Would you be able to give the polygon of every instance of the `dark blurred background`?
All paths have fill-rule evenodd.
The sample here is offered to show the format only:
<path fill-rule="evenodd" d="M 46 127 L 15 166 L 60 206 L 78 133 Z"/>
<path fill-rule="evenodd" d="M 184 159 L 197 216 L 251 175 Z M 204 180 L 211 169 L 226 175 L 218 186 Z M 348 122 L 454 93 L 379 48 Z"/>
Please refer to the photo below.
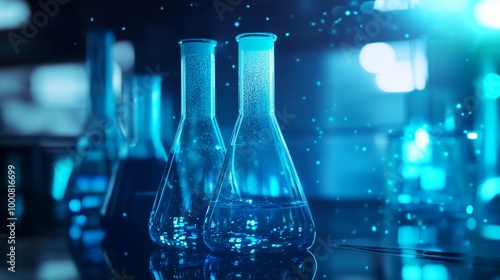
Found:
<path fill-rule="evenodd" d="M 15 165 L 17 172 L 17 212 L 20 218 L 16 231 L 19 238 L 26 238 L 25 246 L 42 246 L 38 243 L 29 243 L 30 237 L 51 236 L 64 227 L 66 206 L 62 200 L 68 178 L 53 168 L 54 164 L 65 161 L 84 127 L 89 108 L 88 76 L 85 67 L 85 35 L 89 29 L 112 28 L 116 34 L 114 87 L 118 93 L 122 76 L 131 73 L 157 73 L 163 76 L 162 132 L 164 145 L 168 151 L 180 117 L 180 50 L 177 43 L 181 38 L 201 37 L 216 39 L 216 115 L 227 144 L 237 115 L 237 44 L 233 37 L 242 32 L 273 32 L 279 37 L 275 45 L 276 67 L 276 114 L 308 199 L 385 201 L 389 195 L 391 176 L 400 172 L 387 163 L 401 149 L 405 131 L 416 122 L 425 126 L 424 142 L 447 135 L 457 140 L 457 148 L 439 150 L 439 154 L 453 153 L 462 181 L 471 184 L 467 190 L 473 197 L 482 180 L 498 173 L 498 98 L 500 94 L 500 45 L 499 0 L 443 0 L 311 1 L 305 0 L 283 1 L 245 0 L 157 1 L 0 0 L 0 166 L 2 174 L 7 174 L 7 164 Z M 432 169 L 429 176 L 432 182 L 439 181 L 441 171 Z M 49 279 L 41 271 L 53 264 L 39 267 L 39 279 Z M 65 262 L 64 249 L 52 258 Z M 400 203 L 407 197 L 398 197 Z"/>

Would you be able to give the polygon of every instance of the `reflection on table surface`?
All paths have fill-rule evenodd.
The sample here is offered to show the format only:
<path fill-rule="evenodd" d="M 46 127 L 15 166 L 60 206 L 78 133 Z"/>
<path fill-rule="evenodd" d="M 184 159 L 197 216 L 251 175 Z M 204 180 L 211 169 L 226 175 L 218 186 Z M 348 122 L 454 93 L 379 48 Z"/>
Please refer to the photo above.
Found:
<path fill-rule="evenodd" d="M 64 274 L 66 278 L 61 278 L 62 267 L 52 266 L 52 271 L 48 265 L 55 253 L 46 253 L 57 248 L 62 251 L 68 242 L 62 238 L 46 240 L 35 244 L 46 243 L 47 248 L 40 246 L 19 246 L 19 264 L 27 263 L 30 255 L 29 264 L 35 270 L 31 275 L 24 271 L 29 279 L 207 279 L 407 279 L 500 279 L 500 240 L 486 238 L 470 227 L 471 214 L 466 211 L 454 214 L 437 212 L 432 215 L 406 212 L 387 206 L 386 201 L 326 201 L 310 200 L 309 204 L 315 220 L 317 232 L 316 241 L 308 252 L 283 254 L 243 256 L 226 256 L 204 251 L 189 252 L 172 249 L 157 248 L 149 239 L 128 238 L 126 233 L 120 238 L 105 237 L 101 242 L 71 241 L 70 254 L 80 276 Z M 33 242 L 19 239 L 19 244 Z"/>

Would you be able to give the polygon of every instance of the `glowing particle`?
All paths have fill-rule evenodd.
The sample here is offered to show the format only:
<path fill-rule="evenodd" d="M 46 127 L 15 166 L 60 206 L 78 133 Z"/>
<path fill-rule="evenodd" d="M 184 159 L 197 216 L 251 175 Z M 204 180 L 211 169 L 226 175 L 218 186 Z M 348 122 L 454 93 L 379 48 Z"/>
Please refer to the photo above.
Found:
<path fill-rule="evenodd" d="M 288 33 L 287 31 L 285 34 L 286 37 L 289 37 L 290 35 L 289 31 Z"/>
<path fill-rule="evenodd" d="M 94 18 L 92 16 L 90 19 L 91 22 L 94 22 Z"/>
<path fill-rule="evenodd" d="M 265 21 L 269 21 L 269 17 L 264 18 L 267 20 Z"/>
<path fill-rule="evenodd" d="M 322 85 L 321 84 L 321 81 L 317 81 L 316 84 L 318 86 Z"/>
<path fill-rule="evenodd" d="M 239 22 L 235 22 L 234 25 L 235 27 L 239 27 L 240 25 L 240 23 Z"/>
<path fill-rule="evenodd" d="M 248 4 L 247 3 L 246 8 L 250 8 L 250 5 Z"/>
<path fill-rule="evenodd" d="M 375 232 L 377 231 L 377 227 L 376 226 L 372 226 L 371 229 L 374 233 Z"/>
<path fill-rule="evenodd" d="M 123 32 L 126 28 L 124 27 L 123 27 L 121 28 Z"/>
<path fill-rule="evenodd" d="M 346 16 L 349 16 L 351 13 L 348 9 L 345 13 Z"/>
<path fill-rule="evenodd" d="M 315 162 L 317 163 L 315 164 L 320 165 L 320 161 L 319 160 Z"/>
<path fill-rule="evenodd" d="M 473 213 L 473 206 L 472 205 L 468 205 L 466 208 L 467 215 L 468 213 L 469 215 Z"/>
<path fill-rule="evenodd" d="M 230 83 L 228 82 L 224 85 L 228 87 L 229 85 L 230 87 Z"/>

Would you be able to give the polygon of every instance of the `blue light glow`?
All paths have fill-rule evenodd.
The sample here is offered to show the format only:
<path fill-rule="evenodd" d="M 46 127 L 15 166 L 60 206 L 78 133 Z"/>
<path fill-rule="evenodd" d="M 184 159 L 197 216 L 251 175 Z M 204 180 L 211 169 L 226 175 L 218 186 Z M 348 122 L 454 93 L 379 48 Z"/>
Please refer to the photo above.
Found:
<path fill-rule="evenodd" d="M 500 7 L 500 0 L 484 0 L 477 3 L 474 8 L 474 14 L 476 19 L 479 24 L 487 28 L 500 29 L 500 19 L 499 15 Z"/>
<path fill-rule="evenodd" d="M 69 203 L 69 208 L 72 212 L 76 212 L 75 213 L 80 211 L 81 209 L 81 204 L 80 200 L 76 199 L 72 199 Z"/>
<path fill-rule="evenodd" d="M 0 30 L 4 30 L 17 28 L 22 26 L 29 18 L 31 13 L 29 5 L 24 1 L 0 1 Z"/>
<path fill-rule="evenodd" d="M 500 240 L 500 225 L 493 225 L 487 224 L 489 225 L 483 225 L 481 228 L 481 232 L 483 237 L 494 240 Z"/>
<path fill-rule="evenodd" d="M 485 181 L 481 187 L 480 185 L 479 192 L 479 198 L 483 201 L 488 202 L 492 200 L 495 196 L 500 195 L 500 177 L 494 177 L 496 178 L 492 178 Z"/>
<path fill-rule="evenodd" d="M 396 55 L 392 47 L 385 43 L 371 43 L 373 44 L 368 44 L 363 47 L 360 52 L 359 58 L 361 65 L 367 72 L 374 73 L 381 73 L 390 71 L 394 65 L 396 61 Z"/>
<path fill-rule="evenodd" d="M 397 199 L 399 203 L 404 204 L 408 204 L 412 202 L 412 196 L 408 194 L 399 194 Z"/>
<path fill-rule="evenodd" d="M 71 173 L 73 169 L 72 161 L 67 158 L 63 158 L 56 161 L 54 166 L 54 170 L 52 186 L 52 197 L 56 200 L 60 200 L 63 198 Z"/>
<path fill-rule="evenodd" d="M 34 99 L 40 104 L 46 106 L 73 107 L 81 107 L 82 104 L 87 104 L 89 92 L 88 79 L 86 70 L 83 64 L 61 64 L 59 65 L 53 65 L 41 66 L 34 69 L 31 76 L 31 89 Z"/>
<path fill-rule="evenodd" d="M 387 92 L 410 92 L 414 90 L 415 86 L 414 82 L 413 75 L 412 65 L 410 61 L 398 61 L 393 64 L 391 71 L 384 72 L 377 74 L 376 79 L 376 84 L 382 91 Z"/>
<path fill-rule="evenodd" d="M 467 134 L 467 138 L 473 140 L 479 139 L 478 138 L 478 133 L 476 132 L 468 132 Z"/>
<path fill-rule="evenodd" d="M 403 265 L 401 273 L 402 279 L 405 280 L 421 279 L 422 270 L 420 266 L 416 264 L 406 264 L 404 265 Z"/>
<path fill-rule="evenodd" d="M 498 99 L 500 96 L 500 75 L 498 75 L 494 73 L 489 73 L 484 76 L 482 83 L 482 95 L 487 99 L 493 99 L 491 100 Z"/>
<path fill-rule="evenodd" d="M 120 41 L 115 43 L 114 48 L 114 58 L 120 67 L 122 71 L 126 72 L 132 70 L 135 62 L 135 51 L 132 42 L 128 41 Z"/>
<path fill-rule="evenodd" d="M 422 189 L 427 191 L 432 190 L 441 190 L 445 188 L 446 184 L 446 173 L 445 169 L 437 167 L 426 166 L 421 168 L 421 179 L 420 183 Z"/>
<path fill-rule="evenodd" d="M 422 279 L 449 279 L 448 271 L 446 267 L 446 266 L 439 264 L 427 264 L 422 267 Z"/>
<path fill-rule="evenodd" d="M 102 202 L 102 200 L 100 196 L 94 196 L 88 195 L 90 196 L 86 196 L 82 199 L 81 206 L 82 204 L 82 208 L 95 208 L 100 206 Z"/>
<path fill-rule="evenodd" d="M 398 230 L 398 244 L 403 245 L 411 245 L 418 244 L 419 238 L 419 231 L 418 227 L 414 226 L 400 226 Z"/>
<path fill-rule="evenodd" d="M 37 279 L 42 280 L 52 280 L 73 279 L 77 279 L 79 275 L 77 268 L 72 260 L 44 260 L 40 265 L 37 272 Z"/>

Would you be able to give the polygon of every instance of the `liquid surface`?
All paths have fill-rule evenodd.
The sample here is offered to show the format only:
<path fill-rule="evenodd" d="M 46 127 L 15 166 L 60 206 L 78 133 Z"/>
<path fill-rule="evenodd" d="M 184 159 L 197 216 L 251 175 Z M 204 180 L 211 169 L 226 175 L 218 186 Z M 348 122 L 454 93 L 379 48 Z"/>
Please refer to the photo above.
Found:
<path fill-rule="evenodd" d="M 286 250 L 304 250 L 310 247 L 314 241 L 315 237 L 315 229 L 310 214 L 309 208 L 306 202 L 289 203 L 287 204 L 251 203 L 240 201 L 242 202 L 230 202 L 211 204 L 208 211 L 204 234 L 205 241 L 210 248 L 214 250 L 249 253 L 260 252 L 278 252 Z"/>
<path fill-rule="evenodd" d="M 101 223 L 103 227 L 108 235 L 118 236 L 131 231 L 142 238 L 149 239 L 147 228 L 150 213 L 161 178 L 165 164 L 164 159 L 142 159 L 128 158 L 120 162 L 111 192 L 111 197 L 107 198 L 107 202 L 104 214 L 101 218 Z"/>

